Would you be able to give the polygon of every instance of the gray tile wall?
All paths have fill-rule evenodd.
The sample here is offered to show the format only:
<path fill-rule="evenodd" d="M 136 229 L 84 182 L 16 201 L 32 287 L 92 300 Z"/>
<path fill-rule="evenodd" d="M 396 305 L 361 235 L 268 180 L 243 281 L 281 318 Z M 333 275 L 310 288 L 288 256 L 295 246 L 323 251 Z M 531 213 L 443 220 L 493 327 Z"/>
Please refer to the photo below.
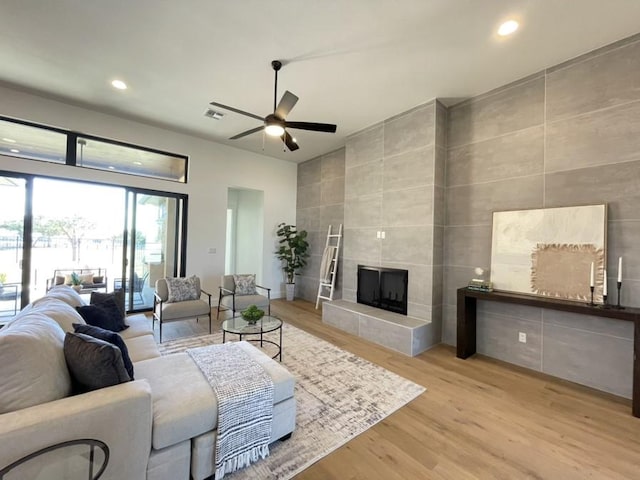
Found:
<path fill-rule="evenodd" d="M 345 148 L 327 154 L 307 161 L 298 165 L 297 186 L 297 213 L 296 224 L 299 230 L 307 230 L 310 247 L 310 255 L 307 265 L 296 279 L 296 296 L 315 303 L 317 294 L 321 261 L 329 225 L 333 225 L 336 232 L 339 225 L 345 222 L 344 214 L 345 178 Z M 338 264 L 338 273 L 334 298 L 338 299 L 342 297 L 343 260 L 341 252 Z"/>
<path fill-rule="evenodd" d="M 433 101 L 373 126 L 350 137 L 346 143 L 344 280 L 343 299 L 356 301 L 357 265 L 362 264 L 407 269 L 409 273 L 408 309 L 410 316 L 432 321 L 430 333 L 438 343 L 441 334 L 443 258 L 446 144 L 447 110 L 438 101 Z M 377 231 L 385 231 L 385 239 L 377 239 Z"/>
<path fill-rule="evenodd" d="M 640 36 L 597 51 L 450 108 L 449 113 L 446 176 L 446 221 L 444 229 L 444 310 L 443 341 L 455 346 L 455 289 L 468 283 L 475 266 L 490 268 L 491 216 L 492 211 L 602 203 L 608 203 L 608 259 L 609 291 L 614 293 L 618 255 L 625 258 L 622 301 L 626 305 L 640 306 L 640 106 Z M 630 323 L 525 307 L 481 303 L 478 319 L 478 351 L 490 356 L 627 397 L 631 397 L 633 328 Z M 527 333 L 527 344 L 518 343 L 519 331 Z"/>

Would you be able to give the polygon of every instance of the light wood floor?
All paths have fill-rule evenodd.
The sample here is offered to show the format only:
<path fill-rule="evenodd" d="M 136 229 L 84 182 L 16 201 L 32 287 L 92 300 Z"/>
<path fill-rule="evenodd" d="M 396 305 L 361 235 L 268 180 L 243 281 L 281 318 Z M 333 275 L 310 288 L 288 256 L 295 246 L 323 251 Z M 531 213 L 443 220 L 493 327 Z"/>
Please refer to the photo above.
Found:
<path fill-rule="evenodd" d="M 581 479 L 640 479 L 640 419 L 630 415 L 630 401 L 478 355 L 465 361 L 456 358 L 454 348 L 441 345 L 413 358 L 383 348 L 323 324 L 313 304 L 302 300 L 291 302 L 277 300 L 272 303 L 272 312 L 289 323 L 426 387 L 427 391 L 412 402 L 298 475 L 296 479 L 312 480 L 341 479 L 456 479 Z M 201 322 L 176 322 L 165 327 L 163 340 L 205 332 L 209 329 Z"/>

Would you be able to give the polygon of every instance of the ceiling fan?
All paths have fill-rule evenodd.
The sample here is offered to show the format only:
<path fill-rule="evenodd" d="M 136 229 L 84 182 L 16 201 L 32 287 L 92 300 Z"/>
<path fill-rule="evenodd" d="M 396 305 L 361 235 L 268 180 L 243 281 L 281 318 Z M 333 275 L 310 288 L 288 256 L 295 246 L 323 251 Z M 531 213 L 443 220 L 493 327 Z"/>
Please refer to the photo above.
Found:
<path fill-rule="evenodd" d="M 286 118 L 297 102 L 299 98 L 287 90 L 283 95 L 278 104 L 276 104 L 277 96 L 277 90 L 278 72 L 283 66 L 281 61 L 275 60 L 270 63 L 275 73 L 274 100 L 274 112 L 264 117 L 216 102 L 211 102 L 209 104 L 262 121 L 263 125 L 248 130 L 229 138 L 232 140 L 238 139 L 263 130 L 268 135 L 281 138 L 290 151 L 296 151 L 299 147 L 295 139 L 288 133 L 287 129 L 297 129 L 331 133 L 335 133 L 337 128 L 335 124 L 308 122 L 295 122 L 287 121 Z"/>

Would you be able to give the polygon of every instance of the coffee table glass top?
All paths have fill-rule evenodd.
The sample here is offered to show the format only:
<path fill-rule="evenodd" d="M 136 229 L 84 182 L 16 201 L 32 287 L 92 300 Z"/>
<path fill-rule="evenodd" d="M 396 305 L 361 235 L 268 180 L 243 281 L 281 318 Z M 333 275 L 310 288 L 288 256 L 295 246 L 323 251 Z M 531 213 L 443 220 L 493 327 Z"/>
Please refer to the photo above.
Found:
<path fill-rule="evenodd" d="M 240 316 L 225 320 L 222 325 L 223 331 L 242 335 L 247 334 L 257 334 L 270 332 L 281 328 L 283 321 L 276 317 L 265 315 L 256 324 L 252 325 L 241 317 Z"/>

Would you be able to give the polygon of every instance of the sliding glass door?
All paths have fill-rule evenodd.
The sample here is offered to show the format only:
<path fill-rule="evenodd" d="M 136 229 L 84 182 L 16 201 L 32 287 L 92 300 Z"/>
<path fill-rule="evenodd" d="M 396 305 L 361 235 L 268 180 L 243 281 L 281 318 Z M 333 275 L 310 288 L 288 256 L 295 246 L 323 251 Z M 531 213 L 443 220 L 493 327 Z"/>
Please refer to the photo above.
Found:
<path fill-rule="evenodd" d="M 25 178 L 6 176 L 0 176 L 0 324 L 5 320 L 15 315 L 21 307 L 22 287 L 24 260 L 25 228 L 25 214 L 28 184 Z"/>
<path fill-rule="evenodd" d="M 122 288 L 126 294 L 126 307 L 128 311 L 140 311 L 152 308 L 156 279 L 166 276 L 184 275 L 185 251 L 186 195 L 182 195 L 76 181 L 69 181 L 26 175 L 2 173 L 0 179 L 0 325 L 28 303 L 40 298 L 56 283 L 70 283 L 70 273 L 76 272 L 91 276 L 94 283 L 88 285 L 84 283 L 80 293 L 88 303 L 92 291 L 108 292 Z"/>
<path fill-rule="evenodd" d="M 125 188 L 45 178 L 33 178 L 33 239 L 31 253 L 31 301 L 41 297 L 56 283 L 56 278 L 66 277 L 62 282 L 68 283 L 69 275 L 74 271 L 86 274 L 91 272 L 100 277 L 107 286 L 99 291 L 112 290 L 114 278 L 121 271 L 122 259 L 123 229 L 125 214 Z M 83 294 L 88 299 L 90 295 L 90 288 L 83 288 Z"/>
<path fill-rule="evenodd" d="M 133 190 L 127 192 L 127 219 L 125 255 L 123 282 L 126 294 L 127 310 L 132 311 L 145 310 L 152 307 L 156 280 L 168 276 L 176 276 L 184 272 L 180 245 L 183 241 L 183 222 L 185 203 L 183 198 L 166 194 Z"/>

